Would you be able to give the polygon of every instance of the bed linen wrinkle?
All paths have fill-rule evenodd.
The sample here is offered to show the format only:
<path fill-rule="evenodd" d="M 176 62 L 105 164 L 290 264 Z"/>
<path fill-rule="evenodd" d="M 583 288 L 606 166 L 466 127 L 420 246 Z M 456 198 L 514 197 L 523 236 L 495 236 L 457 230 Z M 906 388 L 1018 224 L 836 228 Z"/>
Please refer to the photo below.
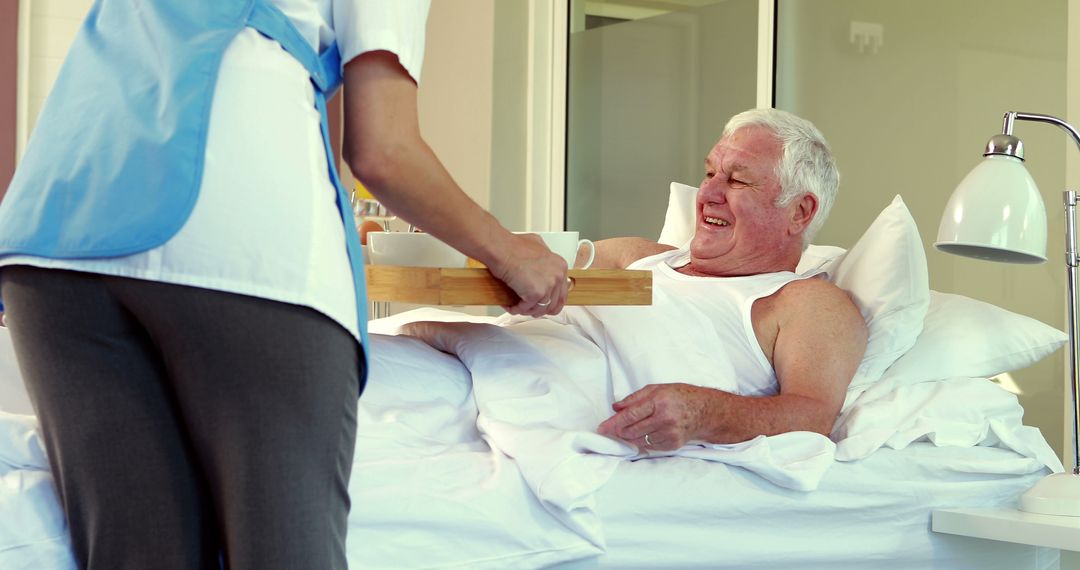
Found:
<path fill-rule="evenodd" d="M 359 433 L 378 433 L 378 441 L 358 437 L 356 463 L 350 490 L 355 514 L 350 518 L 349 543 L 350 568 L 537 568 L 599 554 L 601 550 L 567 528 L 546 511 L 524 481 L 513 459 L 490 447 L 477 429 L 477 413 L 469 373 L 459 360 L 411 337 L 373 334 L 377 357 L 373 359 L 368 388 L 360 402 Z M 437 441 L 445 453 L 429 453 L 413 445 L 425 439 Z M 390 318 L 372 328 L 376 332 L 397 333 L 398 327 Z M 444 312 L 428 308 L 424 314 L 438 319 Z M 394 439 L 400 435 L 403 443 L 395 445 Z"/>

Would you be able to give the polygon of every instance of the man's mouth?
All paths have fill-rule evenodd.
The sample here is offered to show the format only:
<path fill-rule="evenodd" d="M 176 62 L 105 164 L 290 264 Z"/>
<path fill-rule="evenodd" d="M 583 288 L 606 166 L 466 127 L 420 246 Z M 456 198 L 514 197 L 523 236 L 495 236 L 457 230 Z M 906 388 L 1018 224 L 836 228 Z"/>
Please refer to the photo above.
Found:
<path fill-rule="evenodd" d="M 715 217 L 704 216 L 704 221 L 708 224 L 724 227 L 728 226 L 729 222 L 723 219 Z"/>

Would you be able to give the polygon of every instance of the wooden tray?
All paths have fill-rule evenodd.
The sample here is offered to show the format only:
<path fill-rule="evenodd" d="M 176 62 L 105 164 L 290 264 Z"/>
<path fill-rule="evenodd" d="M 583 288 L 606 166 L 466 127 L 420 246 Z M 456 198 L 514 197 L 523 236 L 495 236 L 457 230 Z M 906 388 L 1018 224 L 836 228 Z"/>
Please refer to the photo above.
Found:
<path fill-rule="evenodd" d="M 370 301 L 387 301 L 434 305 L 490 305 L 509 306 L 517 302 L 517 296 L 506 285 L 494 278 L 486 268 L 437 268 L 366 265 L 367 296 Z M 650 271 L 637 270 L 585 269 L 567 272 L 575 284 L 568 294 L 567 305 L 652 305 L 652 275 Z"/>

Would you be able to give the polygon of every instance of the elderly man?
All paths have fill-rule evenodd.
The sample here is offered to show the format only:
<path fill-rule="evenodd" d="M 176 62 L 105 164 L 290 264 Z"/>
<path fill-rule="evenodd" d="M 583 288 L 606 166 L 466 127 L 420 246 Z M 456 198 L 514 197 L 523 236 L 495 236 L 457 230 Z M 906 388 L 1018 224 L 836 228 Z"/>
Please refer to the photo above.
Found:
<path fill-rule="evenodd" d="M 717 359 L 733 362 L 740 394 L 683 382 L 648 384 L 613 405 L 615 414 L 599 425 L 598 432 L 659 450 L 678 449 L 691 440 L 724 444 L 792 431 L 830 432 L 866 346 L 867 330 L 861 315 L 846 293 L 825 279 L 805 278 L 793 274 L 806 244 L 825 220 L 838 184 L 838 173 L 824 138 L 812 124 L 787 112 L 761 108 L 734 116 L 705 160 L 705 176 L 698 191 L 696 233 L 687 251 L 637 238 L 617 238 L 598 242 L 594 267 L 653 269 L 657 287 L 676 287 L 694 296 L 696 305 L 716 304 L 709 316 L 731 341 L 716 347 Z"/>

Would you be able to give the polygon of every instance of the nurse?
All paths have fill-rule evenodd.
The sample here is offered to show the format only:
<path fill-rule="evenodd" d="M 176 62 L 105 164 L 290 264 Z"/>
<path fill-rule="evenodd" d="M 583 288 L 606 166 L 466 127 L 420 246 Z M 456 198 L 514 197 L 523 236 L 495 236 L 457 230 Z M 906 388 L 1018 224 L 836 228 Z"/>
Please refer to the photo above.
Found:
<path fill-rule="evenodd" d="M 364 384 L 366 303 L 358 238 L 328 151 L 325 99 L 344 81 L 345 159 L 355 174 L 389 209 L 485 264 L 521 297 L 510 312 L 533 315 L 557 313 L 566 298 L 566 265 L 536 238 L 513 235 L 461 191 L 420 136 L 416 104 L 429 0 L 217 0 L 205 3 L 164 0 L 98 0 L 89 12 L 51 93 L 0 210 L 0 291 L 22 371 L 39 418 L 79 567 L 94 568 L 346 569 L 345 536 L 358 395 Z"/>

